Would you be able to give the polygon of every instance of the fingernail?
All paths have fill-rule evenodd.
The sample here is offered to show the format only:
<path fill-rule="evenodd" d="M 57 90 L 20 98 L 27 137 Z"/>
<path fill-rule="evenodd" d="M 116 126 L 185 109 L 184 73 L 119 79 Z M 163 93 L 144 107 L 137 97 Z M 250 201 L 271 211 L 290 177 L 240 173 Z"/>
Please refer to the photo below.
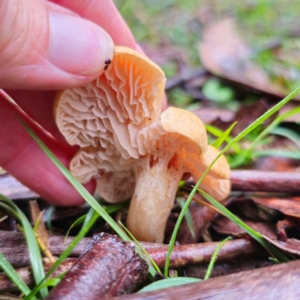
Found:
<path fill-rule="evenodd" d="M 96 73 L 105 67 L 105 60 L 108 58 L 112 59 L 114 45 L 111 38 L 103 29 L 91 22 L 78 17 L 51 12 L 49 18 L 50 30 L 49 61 L 59 68 L 69 73 L 81 75 L 88 75 Z"/>

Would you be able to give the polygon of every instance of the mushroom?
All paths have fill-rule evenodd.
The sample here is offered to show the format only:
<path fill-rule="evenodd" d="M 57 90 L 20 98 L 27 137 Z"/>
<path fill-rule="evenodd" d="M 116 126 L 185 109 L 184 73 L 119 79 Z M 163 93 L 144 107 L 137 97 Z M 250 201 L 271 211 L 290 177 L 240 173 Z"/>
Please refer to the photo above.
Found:
<path fill-rule="evenodd" d="M 79 145 L 80 149 L 71 161 L 70 168 L 73 175 L 83 184 L 97 177 L 97 188 L 100 195 L 108 202 L 120 202 L 132 197 L 127 218 L 127 227 L 137 239 L 159 243 L 163 242 L 165 225 L 173 204 L 179 181 L 184 173 L 190 173 L 197 181 L 219 152 L 214 147 L 207 145 L 207 137 L 205 128 L 201 120 L 190 112 L 178 108 L 170 107 L 161 114 L 162 101 L 166 79 L 162 70 L 143 55 L 124 47 L 115 47 L 115 55 L 107 69 L 95 80 L 82 87 L 64 90 L 57 94 L 54 107 L 54 116 L 59 129 L 70 145 Z M 230 172 L 229 165 L 222 155 L 213 166 L 199 187 L 220 201 L 228 195 L 230 188 L 229 176 Z"/>

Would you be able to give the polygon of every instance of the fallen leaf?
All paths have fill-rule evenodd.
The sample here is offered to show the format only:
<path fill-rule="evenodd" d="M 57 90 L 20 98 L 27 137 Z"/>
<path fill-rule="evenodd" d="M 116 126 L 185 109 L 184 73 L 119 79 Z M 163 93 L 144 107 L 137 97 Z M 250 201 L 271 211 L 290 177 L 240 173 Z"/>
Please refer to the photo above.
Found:
<path fill-rule="evenodd" d="M 251 199 L 257 204 L 270 208 L 275 209 L 279 211 L 288 216 L 299 218 L 300 218 L 300 199 L 298 198 L 290 198 L 286 199 L 278 198 L 264 198 L 252 197 Z"/>
<path fill-rule="evenodd" d="M 206 27 L 203 32 L 203 40 L 200 44 L 199 49 L 200 58 L 204 67 L 213 74 L 244 85 L 262 92 L 277 96 L 282 98 L 287 91 L 271 82 L 267 74 L 260 68 L 250 60 L 251 54 L 251 50 L 238 33 L 236 27 L 235 22 L 232 18 L 228 18 L 213 23 Z"/>

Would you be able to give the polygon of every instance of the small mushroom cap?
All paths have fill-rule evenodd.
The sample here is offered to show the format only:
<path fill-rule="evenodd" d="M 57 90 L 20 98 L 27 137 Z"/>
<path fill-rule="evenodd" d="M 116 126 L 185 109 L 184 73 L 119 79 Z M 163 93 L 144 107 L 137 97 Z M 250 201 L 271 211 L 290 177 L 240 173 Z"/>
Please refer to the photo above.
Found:
<path fill-rule="evenodd" d="M 231 185 L 230 180 L 224 179 L 217 179 L 206 175 L 199 188 L 203 190 L 211 196 L 218 201 L 221 201 L 225 199 L 229 194 L 231 189 Z M 195 178 L 199 179 L 202 174 L 200 174 Z"/>
<path fill-rule="evenodd" d="M 209 174 L 209 175 L 219 179 L 229 179 L 230 177 L 230 167 L 225 157 L 223 155 L 219 157 L 219 158 L 213 165 L 210 169 Z M 219 155 L 220 151 L 214 147 L 210 145 L 208 145 L 206 151 L 202 153 L 200 157 L 200 161 L 203 166 L 204 169 L 206 170 L 218 155 Z"/>
<path fill-rule="evenodd" d="M 196 144 L 198 144 L 200 153 L 204 152 L 207 147 L 207 135 L 205 127 L 201 119 L 194 114 L 186 110 L 181 109 L 173 107 L 169 107 L 167 110 L 162 113 L 161 118 L 161 122 L 162 126 L 166 132 L 173 133 L 177 133 L 187 138 Z"/>

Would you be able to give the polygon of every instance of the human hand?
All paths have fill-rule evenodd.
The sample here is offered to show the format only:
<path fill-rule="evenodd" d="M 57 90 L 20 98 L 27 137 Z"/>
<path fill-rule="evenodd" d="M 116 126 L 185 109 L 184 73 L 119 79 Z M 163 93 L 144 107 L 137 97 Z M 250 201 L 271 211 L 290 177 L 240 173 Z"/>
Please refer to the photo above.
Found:
<path fill-rule="evenodd" d="M 67 166 L 77 149 L 66 144 L 64 139 L 59 132 L 54 121 L 52 111 L 55 90 L 73 87 L 87 83 L 100 75 L 103 71 L 105 59 L 113 57 L 113 43 L 137 49 L 137 45 L 130 31 L 113 4 L 112 0 L 55 0 L 51 1 L 35 0 L 22 1 L 18 0 L 1 0 L 0 5 L 0 88 L 5 89 L 22 109 L 34 120 L 42 126 L 44 130 L 33 124 L 29 124 L 60 160 Z M 84 201 L 27 133 L 15 115 L 18 111 L 17 107 L 0 97 L 0 165 L 23 183 L 46 199 L 55 204 L 64 205 L 77 205 Z M 92 193 L 96 183 L 92 182 L 85 187 Z M 53 136 L 48 135 L 45 130 Z"/>

